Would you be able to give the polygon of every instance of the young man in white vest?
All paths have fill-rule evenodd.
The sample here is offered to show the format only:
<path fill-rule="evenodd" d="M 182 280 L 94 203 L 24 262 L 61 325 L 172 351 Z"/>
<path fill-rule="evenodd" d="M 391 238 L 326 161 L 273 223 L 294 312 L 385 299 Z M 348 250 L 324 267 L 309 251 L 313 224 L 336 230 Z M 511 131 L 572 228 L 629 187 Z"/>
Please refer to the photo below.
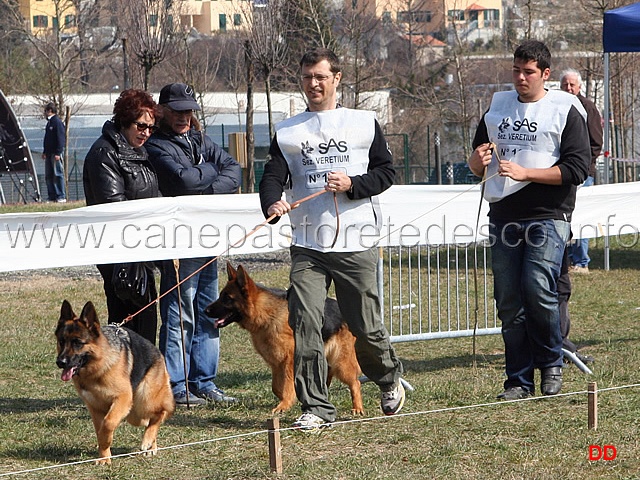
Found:
<path fill-rule="evenodd" d="M 333 280 L 341 313 L 356 338 L 356 354 L 363 373 L 380 387 L 382 412 L 388 415 L 398 414 L 405 400 L 405 392 L 400 380 L 402 365 L 389 341 L 389 336 L 381 321 L 376 278 L 377 251 L 369 241 L 381 218 L 375 197 L 391 186 L 395 175 L 390 151 L 374 112 L 342 108 L 337 102 L 337 89 L 342 75 L 338 58 L 332 51 L 319 48 L 306 53 L 300 63 L 301 82 L 308 101 L 307 111 L 279 123 L 270 148 L 270 155 L 259 188 L 264 216 L 279 215 L 271 223 L 276 223 L 282 215 L 289 213 L 293 231 L 289 299 L 289 321 L 295 337 L 294 372 L 296 394 L 301 404 L 302 414 L 293 425 L 304 431 L 318 430 L 336 420 L 336 409 L 328 399 L 327 368 L 321 331 L 325 298 Z M 295 210 L 290 207 L 296 201 L 320 191 L 328 192 L 303 203 Z"/>
<path fill-rule="evenodd" d="M 586 123 L 586 112 L 576 97 L 561 91 L 546 90 L 544 85 L 550 74 L 550 52 L 542 42 L 528 40 L 515 50 L 512 72 L 515 91 L 497 92 L 477 129 L 473 143 L 474 151 L 469 160 L 470 169 L 479 177 L 486 171 L 485 198 L 489 201 L 490 235 L 495 295 L 505 348 L 507 378 L 498 399 L 511 400 L 529 397 L 535 393 L 534 370 L 541 369 L 540 390 L 543 395 L 554 395 L 561 391 L 563 358 L 556 285 L 560 272 L 565 244 L 569 238 L 571 215 L 575 206 L 576 189 L 587 177 L 590 160 L 589 141 Z"/>

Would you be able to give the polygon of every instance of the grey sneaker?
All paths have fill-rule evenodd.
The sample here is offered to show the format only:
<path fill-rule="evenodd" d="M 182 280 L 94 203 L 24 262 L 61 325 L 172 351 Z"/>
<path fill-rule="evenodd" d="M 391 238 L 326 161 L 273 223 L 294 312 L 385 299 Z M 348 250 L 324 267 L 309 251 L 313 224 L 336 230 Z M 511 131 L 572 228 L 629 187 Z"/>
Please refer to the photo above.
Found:
<path fill-rule="evenodd" d="M 405 391 L 402 383 L 398 383 L 396 387 L 389 391 L 383 392 L 381 394 L 381 406 L 382 412 L 386 415 L 393 415 L 399 413 L 403 406 L 405 401 Z"/>
<path fill-rule="evenodd" d="M 302 431 L 309 433 L 317 432 L 324 428 L 330 427 L 332 425 L 314 414 L 310 413 L 303 413 L 291 426 Z"/>
<path fill-rule="evenodd" d="M 227 395 L 220 389 L 218 387 L 214 387 L 212 390 L 195 392 L 195 394 L 199 399 L 203 399 L 206 401 L 221 403 L 237 403 L 239 399 Z"/>
<path fill-rule="evenodd" d="M 207 402 L 203 399 L 198 397 L 191 393 L 189 393 L 188 400 L 187 404 L 187 391 L 183 391 L 176 394 L 174 394 L 174 398 L 176 405 L 181 406 L 188 406 L 186 405 L 192 406 L 203 405 Z"/>

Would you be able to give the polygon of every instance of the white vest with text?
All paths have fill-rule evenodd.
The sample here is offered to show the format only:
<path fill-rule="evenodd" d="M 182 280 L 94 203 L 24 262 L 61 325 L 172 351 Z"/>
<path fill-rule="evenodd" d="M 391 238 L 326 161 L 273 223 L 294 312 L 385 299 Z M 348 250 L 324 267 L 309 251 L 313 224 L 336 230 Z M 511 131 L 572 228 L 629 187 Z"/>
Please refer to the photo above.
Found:
<path fill-rule="evenodd" d="M 316 192 L 324 190 L 329 172 L 341 171 L 350 176 L 366 174 L 369 162 L 368 154 L 374 139 L 375 129 L 375 112 L 339 108 L 338 109 L 315 112 L 303 112 L 276 125 L 277 141 L 289 168 L 291 176 L 291 188 L 285 191 L 287 201 L 291 204 Z M 328 192 L 303 203 L 289 213 L 293 234 L 293 245 L 299 246 L 323 252 L 334 251 L 361 251 L 372 247 L 379 234 L 379 214 L 374 213 L 377 203 L 370 198 L 350 200 L 345 193 L 337 193 L 337 201 L 340 223 L 337 239 L 333 248 L 337 223 L 333 194 Z"/>

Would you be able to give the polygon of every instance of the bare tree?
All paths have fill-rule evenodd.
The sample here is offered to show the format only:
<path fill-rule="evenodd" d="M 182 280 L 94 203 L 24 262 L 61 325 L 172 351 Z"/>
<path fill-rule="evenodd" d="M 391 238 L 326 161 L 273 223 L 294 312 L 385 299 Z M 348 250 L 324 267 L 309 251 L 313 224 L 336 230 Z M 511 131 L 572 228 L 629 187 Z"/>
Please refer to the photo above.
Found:
<path fill-rule="evenodd" d="M 343 87 L 347 89 L 343 93 L 342 100 L 345 104 L 347 98 L 352 98 L 349 107 L 358 108 L 367 99 L 361 97 L 364 91 L 386 86 L 386 80 L 382 75 L 381 63 L 386 55 L 384 51 L 384 46 L 386 35 L 379 19 L 371 13 L 371 8 L 374 4 L 373 0 L 366 0 L 359 4 L 359 9 L 344 8 L 339 17 L 338 27 L 340 48 L 337 52 L 343 54 L 343 64 L 346 70 L 342 83 Z"/>
<path fill-rule="evenodd" d="M 176 69 L 177 73 L 174 77 L 192 86 L 196 94 L 198 102 L 202 108 L 198 113 L 202 128 L 206 133 L 207 125 L 204 97 L 205 92 L 215 90 L 214 86 L 224 57 L 227 49 L 224 47 L 232 41 L 230 37 L 204 38 L 196 39 L 187 34 L 182 34 L 182 42 L 183 46 L 180 50 L 176 50 L 170 70 Z"/>
<path fill-rule="evenodd" d="M 274 126 L 272 114 L 271 93 L 272 89 L 271 82 L 273 73 L 286 65 L 288 44 L 287 39 L 290 27 L 291 7 L 292 2 L 285 0 L 269 0 L 268 6 L 245 11 L 245 15 L 248 19 L 251 26 L 248 32 L 248 53 L 251 59 L 258 67 L 264 81 L 267 101 L 270 140 L 274 135 Z"/>
<path fill-rule="evenodd" d="M 144 90 L 148 89 L 151 71 L 165 60 L 172 45 L 173 35 L 179 19 L 179 12 L 178 7 L 174 7 L 172 0 L 120 0 L 120 11 L 124 13 L 119 17 L 122 22 L 120 26 L 122 38 L 126 38 L 129 47 L 142 71 L 142 83 Z"/>
<path fill-rule="evenodd" d="M 75 22 L 71 23 L 70 19 L 75 18 L 75 7 L 67 0 L 52 0 L 54 10 L 51 29 L 48 25 L 48 16 L 46 25 L 43 20 L 42 28 L 31 31 L 28 26 L 27 20 L 22 18 L 20 11 L 16 8 L 10 8 L 9 12 L 13 17 L 12 25 L 22 33 L 36 53 L 36 60 L 40 65 L 43 83 L 46 91 L 43 101 L 52 101 L 56 103 L 60 111 L 64 111 L 66 96 L 69 92 L 73 81 L 72 73 L 74 64 L 78 61 L 79 53 L 73 42 L 73 31 L 75 27 Z"/>
<path fill-rule="evenodd" d="M 70 0 L 74 7 L 76 13 L 75 20 L 77 31 L 77 46 L 79 58 L 79 65 L 80 73 L 79 77 L 81 88 L 87 92 L 91 84 L 91 73 L 93 63 L 99 58 L 109 53 L 118 41 L 116 33 L 117 29 L 113 27 L 99 27 L 99 19 L 110 15 L 110 9 L 111 5 L 100 0 Z"/>

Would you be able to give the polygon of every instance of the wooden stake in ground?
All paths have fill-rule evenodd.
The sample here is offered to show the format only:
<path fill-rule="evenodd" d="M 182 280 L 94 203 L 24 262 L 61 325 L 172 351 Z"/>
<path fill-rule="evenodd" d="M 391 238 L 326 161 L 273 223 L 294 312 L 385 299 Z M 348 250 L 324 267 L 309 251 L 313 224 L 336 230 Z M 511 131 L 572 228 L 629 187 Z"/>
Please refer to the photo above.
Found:
<path fill-rule="evenodd" d="M 592 430 L 597 430 L 598 422 L 598 397 L 597 382 L 590 382 L 588 386 L 588 428 Z"/>
<path fill-rule="evenodd" d="M 271 472 L 279 473 L 283 473 L 282 462 L 282 451 L 279 428 L 279 417 L 275 417 L 268 420 L 267 425 L 268 433 L 269 455 Z"/>

